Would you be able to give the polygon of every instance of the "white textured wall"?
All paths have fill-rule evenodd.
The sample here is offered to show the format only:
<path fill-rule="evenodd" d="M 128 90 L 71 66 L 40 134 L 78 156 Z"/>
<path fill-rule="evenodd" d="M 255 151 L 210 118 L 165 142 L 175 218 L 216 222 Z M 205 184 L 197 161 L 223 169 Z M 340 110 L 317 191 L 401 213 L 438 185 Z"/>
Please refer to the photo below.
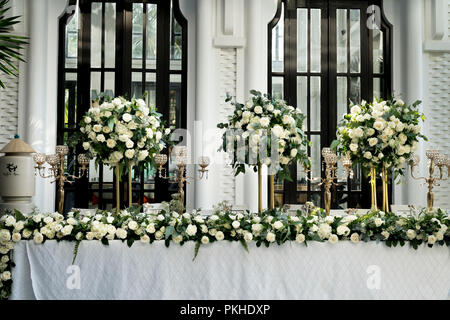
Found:
<path fill-rule="evenodd" d="M 10 141 L 18 131 L 18 98 L 19 82 L 19 78 L 9 75 L 0 72 L 0 78 L 7 88 L 0 88 L 0 149 Z M 16 61 L 15 65 L 17 68 L 20 64 Z"/>

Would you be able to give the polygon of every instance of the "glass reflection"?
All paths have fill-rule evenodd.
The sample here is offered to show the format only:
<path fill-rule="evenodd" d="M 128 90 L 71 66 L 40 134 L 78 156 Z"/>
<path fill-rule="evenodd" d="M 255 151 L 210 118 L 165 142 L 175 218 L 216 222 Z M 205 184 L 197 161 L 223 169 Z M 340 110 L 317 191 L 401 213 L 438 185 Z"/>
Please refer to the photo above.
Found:
<path fill-rule="evenodd" d="M 307 68 L 308 58 L 307 51 L 308 29 L 308 9 L 297 8 L 297 72 L 307 72 Z"/>
<path fill-rule="evenodd" d="M 347 9 L 336 9 L 336 33 L 337 55 L 337 72 L 342 73 L 347 73 L 347 36 L 348 38 L 347 31 Z"/>
<path fill-rule="evenodd" d="M 355 9 L 351 9 L 350 12 L 350 72 L 355 73 L 359 73 L 360 71 L 361 60 L 360 53 L 361 40 L 360 37 L 360 10 Z"/>
<path fill-rule="evenodd" d="M 321 9 L 311 9 L 311 20 L 310 24 L 311 30 L 311 37 L 310 41 L 311 51 L 311 59 L 310 72 L 321 72 Z"/>
<path fill-rule="evenodd" d="M 277 25 L 273 28 L 272 33 L 272 72 L 283 72 L 284 64 L 284 6 L 282 3 L 281 10 L 281 15 Z"/>

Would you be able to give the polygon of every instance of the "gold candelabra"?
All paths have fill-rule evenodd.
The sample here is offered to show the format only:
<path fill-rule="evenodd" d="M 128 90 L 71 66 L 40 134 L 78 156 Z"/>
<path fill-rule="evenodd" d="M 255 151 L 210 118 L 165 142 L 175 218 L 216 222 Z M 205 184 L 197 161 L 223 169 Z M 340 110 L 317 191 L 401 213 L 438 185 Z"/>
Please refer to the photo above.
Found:
<path fill-rule="evenodd" d="M 51 154 L 47 155 L 43 153 L 36 153 L 34 156 L 34 160 L 37 165 L 35 168 L 40 177 L 45 179 L 50 178 L 54 179 L 51 183 L 58 182 L 58 212 L 62 214 L 64 209 L 64 184 L 67 183 L 71 184 L 85 175 L 90 159 L 85 156 L 85 154 L 79 154 L 77 158 L 78 162 L 81 166 L 78 176 L 72 175 L 65 172 L 66 170 L 64 163 L 65 156 L 68 154 L 69 150 L 68 146 L 62 145 L 56 146 L 55 154 Z M 49 168 L 43 167 L 46 162 L 51 166 Z M 50 171 L 50 173 L 46 175 L 46 171 Z"/>
<path fill-rule="evenodd" d="M 326 165 L 325 170 L 325 177 L 319 185 L 324 185 L 324 197 L 325 209 L 328 216 L 330 214 L 331 204 L 331 189 L 332 185 L 337 186 L 338 184 L 334 182 L 338 177 L 337 170 L 338 156 L 329 148 L 322 148 L 322 155 L 324 159 L 323 163 Z M 353 176 L 352 161 L 348 155 L 344 155 L 341 159 L 342 165 L 344 166 L 346 173 L 346 178 L 350 177 L 352 180 Z"/>
<path fill-rule="evenodd" d="M 155 161 L 158 166 L 158 172 L 159 178 L 166 179 L 174 183 L 178 183 L 178 188 L 179 200 L 183 206 L 180 207 L 184 207 L 184 200 L 185 196 L 184 191 L 184 184 L 189 183 L 188 179 L 194 180 L 195 178 L 186 176 L 187 152 L 187 148 L 184 146 L 177 146 L 173 148 L 174 154 L 174 162 L 178 168 L 178 172 L 172 177 L 167 175 L 164 167 L 168 160 L 168 156 L 164 154 L 157 154 L 155 157 Z M 202 180 L 205 176 L 206 180 L 208 177 L 208 172 L 207 168 L 210 163 L 209 157 L 205 156 L 199 156 L 199 163 L 200 169 L 198 170 L 199 174 L 198 180 Z"/>
<path fill-rule="evenodd" d="M 414 168 L 418 166 L 420 162 L 420 159 L 418 155 L 413 155 L 410 162 L 411 175 L 413 179 L 418 180 L 424 180 L 424 184 L 428 184 L 427 201 L 427 206 L 429 211 L 431 211 L 433 207 L 434 201 L 434 197 L 433 190 L 434 186 L 440 186 L 439 181 L 444 181 L 449 178 L 450 168 L 450 156 L 441 154 L 438 150 L 432 149 L 427 149 L 426 152 L 426 156 L 428 159 L 428 177 L 416 177 L 414 174 Z M 448 177 L 444 178 L 444 167 L 447 167 L 447 176 Z M 435 172 L 436 166 L 439 170 L 439 176 L 435 176 Z"/>

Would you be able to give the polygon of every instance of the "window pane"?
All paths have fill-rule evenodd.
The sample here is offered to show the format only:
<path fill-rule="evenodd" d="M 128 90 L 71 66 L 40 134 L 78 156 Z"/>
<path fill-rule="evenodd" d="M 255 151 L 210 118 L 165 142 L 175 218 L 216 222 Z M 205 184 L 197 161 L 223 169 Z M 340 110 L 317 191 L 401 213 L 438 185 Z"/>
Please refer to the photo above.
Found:
<path fill-rule="evenodd" d="M 284 56 L 284 6 L 282 3 L 281 15 L 277 25 L 273 28 L 272 33 L 272 72 L 283 72 L 284 64 L 283 66 Z"/>
<path fill-rule="evenodd" d="M 154 107 L 156 106 L 156 74 L 154 73 L 146 73 L 146 81 L 145 90 L 147 93 L 147 101 L 149 106 Z"/>
<path fill-rule="evenodd" d="M 104 50 L 105 58 L 105 67 L 110 68 L 115 67 L 115 57 L 116 51 L 115 49 L 116 37 L 115 33 L 116 29 L 116 3 L 106 3 L 105 6 L 105 52 Z"/>
<path fill-rule="evenodd" d="M 91 67 L 101 67 L 101 54 L 102 46 L 101 48 L 102 40 L 102 3 L 95 2 L 91 4 Z"/>
<path fill-rule="evenodd" d="M 336 32 L 337 54 L 337 72 L 347 72 L 347 9 L 337 9 L 336 16 Z"/>
<path fill-rule="evenodd" d="M 297 163 L 297 191 L 304 192 L 308 191 L 307 190 L 307 175 L 303 167 L 300 163 Z"/>
<path fill-rule="evenodd" d="M 320 135 L 312 135 L 310 141 L 312 142 L 311 151 L 311 179 L 315 180 L 311 182 L 311 190 L 321 190 L 321 186 L 319 186 L 320 182 L 321 174 L 321 154 Z"/>
<path fill-rule="evenodd" d="M 170 54 L 171 59 L 170 62 L 170 70 L 181 70 L 182 68 L 181 62 L 182 56 L 182 27 L 175 18 L 171 10 L 171 22 L 170 45 L 171 43 Z"/>
<path fill-rule="evenodd" d="M 320 72 L 321 70 L 321 9 L 311 9 L 311 59 L 310 72 Z"/>
<path fill-rule="evenodd" d="M 383 33 L 382 31 L 378 29 L 374 29 L 373 32 L 373 72 L 376 74 L 381 74 L 384 72 L 383 57 Z"/>
<path fill-rule="evenodd" d="M 297 107 L 301 109 L 305 114 L 308 118 L 307 109 L 307 97 L 308 93 L 307 82 L 307 77 L 305 76 L 301 76 L 297 77 Z M 307 121 L 304 121 L 303 125 L 303 129 L 304 131 L 308 130 L 307 125 Z"/>
<path fill-rule="evenodd" d="M 143 50 L 143 3 L 133 3 L 132 31 L 132 68 L 142 68 Z"/>
<path fill-rule="evenodd" d="M 320 84 L 321 78 L 319 77 L 310 77 L 310 113 L 311 113 L 310 117 L 311 131 L 320 131 L 321 123 L 320 113 L 321 109 L 321 82 Z"/>
<path fill-rule="evenodd" d="M 96 100 L 101 92 L 101 73 L 99 72 L 91 72 L 91 100 Z"/>
<path fill-rule="evenodd" d="M 78 8 L 69 22 L 66 27 L 66 41 L 65 48 L 66 52 L 65 57 L 65 68 L 77 68 L 77 56 L 78 50 L 77 52 L 78 44 Z"/>
<path fill-rule="evenodd" d="M 177 74 L 171 74 L 170 77 L 169 104 L 170 110 L 169 117 L 170 124 L 180 129 L 181 125 L 181 107 L 182 109 L 181 102 L 181 75 Z"/>
<path fill-rule="evenodd" d="M 360 164 L 354 164 L 353 167 L 354 172 L 354 176 L 352 180 L 351 181 L 351 190 L 357 191 L 361 190 L 362 174 L 362 172 Z"/>
<path fill-rule="evenodd" d="M 307 55 L 308 25 L 308 9 L 297 9 L 297 72 L 307 72 L 307 67 L 308 59 Z"/>
<path fill-rule="evenodd" d="M 146 59 L 147 57 L 146 68 L 149 69 L 156 69 L 156 59 L 157 37 L 157 4 L 147 4 L 147 10 L 146 33 Z"/>
<path fill-rule="evenodd" d="M 361 40 L 360 39 L 360 10 L 355 9 L 351 9 L 350 12 L 350 72 L 360 73 L 361 60 L 360 53 Z"/>
<path fill-rule="evenodd" d="M 373 81 L 373 93 L 374 97 L 381 98 L 386 98 L 386 95 L 384 89 L 384 78 L 374 78 Z"/>
<path fill-rule="evenodd" d="M 349 99 L 355 104 L 357 104 L 361 102 L 361 93 L 360 78 L 358 77 L 351 77 L 350 80 L 350 95 Z"/>
<path fill-rule="evenodd" d="M 283 77 L 272 77 L 272 96 L 277 99 L 283 99 L 284 94 L 283 93 Z"/>
<path fill-rule="evenodd" d="M 66 73 L 65 78 L 65 95 L 64 99 L 65 107 L 65 117 L 64 122 L 66 128 L 75 128 L 76 124 L 77 96 L 77 73 Z"/>
<path fill-rule="evenodd" d="M 113 72 L 105 72 L 104 77 L 104 89 L 105 95 L 110 97 L 111 99 L 114 98 L 115 86 L 115 73 Z"/>
<path fill-rule="evenodd" d="M 132 72 L 132 81 L 131 86 L 132 98 L 137 98 L 135 99 L 142 98 L 143 91 L 142 84 L 142 73 L 138 72 Z"/>
<path fill-rule="evenodd" d="M 347 113 L 347 78 L 345 77 L 337 77 L 337 123 L 338 123 L 343 119 L 343 115 Z"/>

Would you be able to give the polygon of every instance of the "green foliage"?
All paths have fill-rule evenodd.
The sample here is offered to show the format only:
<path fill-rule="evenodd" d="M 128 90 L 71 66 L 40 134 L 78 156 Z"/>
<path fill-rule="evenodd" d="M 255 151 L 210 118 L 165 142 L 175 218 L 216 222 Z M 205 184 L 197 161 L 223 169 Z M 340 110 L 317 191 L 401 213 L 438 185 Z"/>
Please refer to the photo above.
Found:
<path fill-rule="evenodd" d="M 10 33 L 14 25 L 20 22 L 19 20 L 20 16 L 14 16 L 7 18 L 6 14 L 11 8 L 7 6 L 10 0 L 1 0 L 0 3 L 0 71 L 1 71 L 8 75 L 17 76 L 19 71 L 14 64 L 14 60 L 25 62 L 20 51 L 26 43 L 27 37 L 19 36 L 11 34 Z M 0 86 L 5 89 L 5 84 L 0 79 Z"/>

